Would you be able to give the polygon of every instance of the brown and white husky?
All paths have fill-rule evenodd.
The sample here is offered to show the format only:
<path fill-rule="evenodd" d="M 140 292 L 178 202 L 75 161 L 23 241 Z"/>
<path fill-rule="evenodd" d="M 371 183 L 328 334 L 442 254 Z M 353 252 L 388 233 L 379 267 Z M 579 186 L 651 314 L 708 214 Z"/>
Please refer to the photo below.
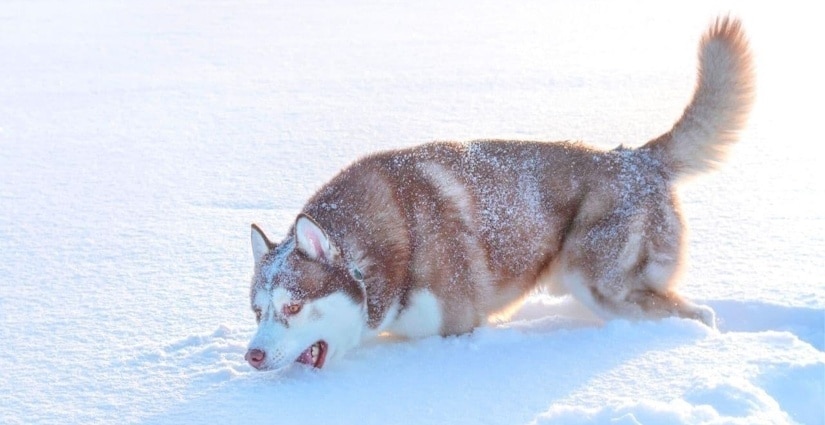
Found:
<path fill-rule="evenodd" d="M 369 155 L 343 170 L 309 200 L 281 243 L 272 243 L 257 225 L 252 225 L 251 240 L 255 266 L 249 299 L 259 325 L 245 358 L 256 369 L 281 369 L 296 362 L 320 368 L 365 340 L 386 332 L 407 337 L 462 334 L 484 323 L 489 316 L 517 305 L 534 290 L 543 289 L 555 294 L 570 294 L 602 318 L 651 319 L 673 316 L 692 318 L 714 327 L 714 311 L 683 299 L 675 290 L 685 244 L 684 229 L 674 188 L 680 180 L 715 168 L 744 125 L 754 94 L 751 54 L 739 20 L 721 17 L 706 31 L 699 48 L 699 76 L 693 99 L 670 131 L 637 148 L 595 149 L 579 143 L 486 140 L 462 143 L 441 142 Z"/>

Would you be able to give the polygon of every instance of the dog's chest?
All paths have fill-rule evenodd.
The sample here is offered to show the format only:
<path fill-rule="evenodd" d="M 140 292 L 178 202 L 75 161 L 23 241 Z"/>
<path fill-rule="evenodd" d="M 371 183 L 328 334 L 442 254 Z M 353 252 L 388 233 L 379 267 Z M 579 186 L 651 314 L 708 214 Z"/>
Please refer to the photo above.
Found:
<path fill-rule="evenodd" d="M 440 334 L 443 320 L 443 315 L 441 306 L 439 301 L 433 293 L 428 290 L 419 290 L 412 294 L 406 307 L 400 311 L 395 319 L 390 325 L 388 329 L 391 333 L 402 336 L 413 338 L 422 337 Z"/>

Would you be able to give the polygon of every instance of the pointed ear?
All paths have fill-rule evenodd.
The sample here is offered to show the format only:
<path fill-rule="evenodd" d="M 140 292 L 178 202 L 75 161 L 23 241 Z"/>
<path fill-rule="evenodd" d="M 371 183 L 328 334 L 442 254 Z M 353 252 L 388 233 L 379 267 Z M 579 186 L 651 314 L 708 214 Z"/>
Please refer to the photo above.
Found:
<path fill-rule="evenodd" d="M 312 259 L 330 262 L 334 260 L 337 254 L 337 250 L 332 244 L 326 232 L 309 216 L 301 213 L 296 220 L 295 229 L 295 234 L 298 248 L 305 254 Z"/>
<path fill-rule="evenodd" d="M 258 264 L 263 256 L 276 246 L 268 239 L 261 228 L 255 224 L 251 224 L 251 243 L 255 264 Z"/>

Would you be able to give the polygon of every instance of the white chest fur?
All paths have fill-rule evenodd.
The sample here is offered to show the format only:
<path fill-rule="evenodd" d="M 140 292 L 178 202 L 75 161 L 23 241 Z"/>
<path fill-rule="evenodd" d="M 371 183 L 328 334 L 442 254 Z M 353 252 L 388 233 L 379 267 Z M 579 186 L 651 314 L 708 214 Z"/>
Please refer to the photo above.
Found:
<path fill-rule="evenodd" d="M 411 295 L 408 305 L 401 311 L 396 319 L 390 326 L 388 330 L 392 333 L 402 336 L 413 338 L 422 337 L 440 334 L 442 323 L 442 309 L 439 300 L 428 290 L 420 290 Z"/>

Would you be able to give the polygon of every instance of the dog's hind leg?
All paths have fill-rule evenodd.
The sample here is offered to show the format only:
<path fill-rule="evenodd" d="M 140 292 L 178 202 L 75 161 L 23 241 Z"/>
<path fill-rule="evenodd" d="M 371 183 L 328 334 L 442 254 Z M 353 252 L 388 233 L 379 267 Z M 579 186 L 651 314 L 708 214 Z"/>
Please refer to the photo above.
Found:
<path fill-rule="evenodd" d="M 684 299 L 674 291 L 673 286 L 678 269 L 680 242 L 677 237 L 665 238 L 656 238 L 644 232 L 649 226 L 644 219 L 630 220 L 617 216 L 603 220 L 598 224 L 576 229 L 571 233 L 554 267 L 553 278 L 567 289 L 572 295 L 602 318 L 655 319 L 674 316 L 698 320 L 711 327 L 715 327 L 715 315 L 709 307 L 697 305 Z"/>
<path fill-rule="evenodd" d="M 715 329 L 715 313 L 711 308 L 690 302 L 671 290 L 661 292 L 645 286 L 643 280 L 636 276 L 613 277 L 599 276 L 590 276 L 590 270 L 565 265 L 563 269 L 553 274 L 556 279 L 579 301 L 605 320 L 620 318 L 636 320 L 651 319 L 659 319 L 672 316 L 697 320 Z"/>

